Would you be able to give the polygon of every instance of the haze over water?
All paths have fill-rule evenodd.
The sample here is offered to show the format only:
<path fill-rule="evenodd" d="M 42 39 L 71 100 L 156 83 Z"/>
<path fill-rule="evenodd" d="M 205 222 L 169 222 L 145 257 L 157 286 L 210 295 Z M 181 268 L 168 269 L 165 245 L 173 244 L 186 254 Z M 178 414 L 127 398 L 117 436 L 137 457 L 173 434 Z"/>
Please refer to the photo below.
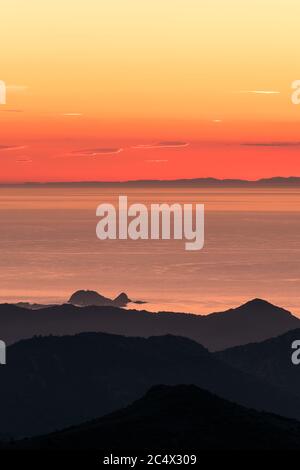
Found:
<path fill-rule="evenodd" d="M 38 188 L 0 188 L 0 214 L 1 220 L 0 243 L 0 302 L 28 301 L 45 303 L 66 301 L 76 289 L 93 289 L 106 296 L 113 297 L 124 291 L 133 299 L 145 300 L 149 303 L 140 307 L 151 311 L 165 310 L 200 313 L 206 313 L 233 307 L 255 297 L 260 297 L 300 314 L 300 189 L 206 188 L 120 188 L 70 187 L 52 188 L 47 186 Z M 205 246 L 203 250 L 194 252 L 184 251 L 184 241 L 101 241 L 96 238 L 96 208 L 100 203 L 109 202 L 117 205 L 119 195 L 127 195 L 130 203 L 205 203 Z"/>

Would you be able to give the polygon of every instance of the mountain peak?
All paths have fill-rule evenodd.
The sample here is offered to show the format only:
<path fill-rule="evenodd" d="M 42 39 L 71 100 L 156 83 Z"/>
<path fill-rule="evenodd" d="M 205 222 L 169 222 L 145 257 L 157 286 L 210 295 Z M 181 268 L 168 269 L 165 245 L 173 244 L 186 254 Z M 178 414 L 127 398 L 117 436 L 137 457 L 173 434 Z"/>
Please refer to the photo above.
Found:
<path fill-rule="evenodd" d="M 252 307 L 265 307 L 280 308 L 273 304 L 263 299 L 259 298 L 255 298 L 251 300 L 242 305 L 241 307 L 251 306 Z"/>
<path fill-rule="evenodd" d="M 91 306 L 95 305 L 95 306 L 99 305 L 103 306 L 104 305 L 110 305 L 111 301 L 111 300 L 101 295 L 97 292 L 92 290 L 79 290 L 72 294 L 68 302 L 69 303 L 78 306 Z"/>
<path fill-rule="evenodd" d="M 113 300 L 114 304 L 118 306 L 126 306 L 129 302 L 130 304 L 131 300 L 126 293 L 122 292 Z"/>
<path fill-rule="evenodd" d="M 60 431 L 40 437 L 25 439 L 7 445 L 7 449 L 50 450 L 80 449 L 85 450 L 96 449 L 104 451 L 108 448 L 113 450 L 119 449 L 121 441 L 123 450 L 131 450 L 133 441 L 137 450 L 151 449 L 155 452 L 159 449 L 173 449 L 175 441 L 177 447 L 184 449 L 213 450 L 299 450 L 300 426 L 298 422 L 261 411 L 253 410 L 219 397 L 206 390 L 194 385 L 161 385 L 150 389 L 146 394 L 126 407 L 97 419 Z"/>
<path fill-rule="evenodd" d="M 290 317 L 295 318 L 289 311 L 283 308 L 277 306 L 263 299 L 255 298 L 238 307 L 235 311 L 241 313 L 252 315 L 257 313 L 261 317 L 266 316 L 269 318 L 280 318 L 278 317 L 285 318 Z"/>

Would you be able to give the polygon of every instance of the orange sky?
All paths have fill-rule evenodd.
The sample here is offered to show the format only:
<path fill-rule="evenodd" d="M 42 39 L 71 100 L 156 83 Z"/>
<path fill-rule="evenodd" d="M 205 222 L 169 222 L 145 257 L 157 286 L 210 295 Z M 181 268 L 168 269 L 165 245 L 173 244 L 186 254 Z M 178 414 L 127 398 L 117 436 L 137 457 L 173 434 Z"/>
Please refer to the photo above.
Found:
<path fill-rule="evenodd" d="M 299 155 L 300 145 L 299 131 L 300 107 L 291 103 L 291 83 L 300 77 L 300 69 L 298 57 L 300 4 L 298 0 L 58 0 L 43 2 L 36 0 L 1 0 L 2 25 L 0 30 L 1 52 L 0 79 L 7 83 L 7 104 L 0 106 L 0 181 L 103 180 L 150 178 L 188 178 L 206 176 L 255 179 L 260 177 L 300 175 Z"/>

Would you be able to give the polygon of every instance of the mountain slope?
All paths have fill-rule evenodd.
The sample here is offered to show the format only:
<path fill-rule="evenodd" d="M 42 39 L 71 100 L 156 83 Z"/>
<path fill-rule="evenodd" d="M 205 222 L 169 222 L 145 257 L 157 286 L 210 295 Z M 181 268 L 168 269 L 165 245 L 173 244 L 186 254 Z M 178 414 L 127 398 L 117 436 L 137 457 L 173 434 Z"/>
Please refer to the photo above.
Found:
<path fill-rule="evenodd" d="M 11 449 L 39 449 L 50 450 L 61 449 L 92 450 L 148 450 L 197 450 L 210 450 L 267 449 L 271 450 L 288 449 L 300 449 L 300 423 L 284 419 L 277 416 L 251 410 L 221 399 L 192 385 L 181 385 L 176 387 L 158 386 L 150 390 L 145 396 L 124 409 L 92 422 L 43 437 L 20 442 L 12 445 Z"/>
<path fill-rule="evenodd" d="M 23 341 L 9 347 L 7 353 L 7 365 L 0 368 L 0 433 L 8 436 L 24 436 L 48 432 L 101 416 L 126 405 L 141 396 L 151 387 L 158 384 L 174 385 L 181 384 L 195 384 L 220 396 L 248 407 L 275 412 L 283 416 L 300 418 L 300 398 L 285 393 L 229 366 L 218 359 L 199 344 L 186 338 L 169 336 L 145 338 L 134 338 L 95 333 L 85 333 L 75 336 L 35 338 Z"/>
<path fill-rule="evenodd" d="M 214 350 L 219 350 L 227 348 L 230 343 L 232 347 L 236 345 L 247 344 L 253 342 L 259 342 L 269 338 L 277 336 L 294 329 L 300 327 L 300 320 L 292 315 L 290 312 L 261 299 L 254 299 L 234 309 L 231 309 L 224 312 L 212 314 L 204 319 L 207 324 L 207 332 L 214 332 Z"/>
<path fill-rule="evenodd" d="M 86 331 L 100 331 L 115 334 L 148 337 L 148 336 L 169 334 L 183 336 L 190 338 L 202 344 L 210 350 L 220 350 L 234 346 L 263 340 L 280 335 L 290 330 L 300 327 L 300 320 L 292 315 L 287 311 L 261 300 L 256 299 L 235 309 L 231 309 L 225 312 L 211 314 L 206 316 L 186 314 L 161 312 L 156 314 L 145 311 L 125 310 L 111 306 L 99 307 L 76 307 L 72 305 L 54 306 L 34 311 L 10 305 L 0 304 L 0 326 L 1 338 L 8 344 L 24 338 L 29 338 L 36 334 L 46 335 L 51 334 L 74 334 Z"/>
<path fill-rule="evenodd" d="M 233 367 L 257 377 L 274 386 L 279 387 L 289 393 L 296 395 L 300 397 L 300 365 L 297 366 L 292 363 L 291 357 L 294 350 L 290 347 L 295 340 L 300 340 L 300 329 L 296 329 L 278 337 L 270 339 L 261 343 L 256 343 L 225 350 L 216 354 L 217 357 Z"/>

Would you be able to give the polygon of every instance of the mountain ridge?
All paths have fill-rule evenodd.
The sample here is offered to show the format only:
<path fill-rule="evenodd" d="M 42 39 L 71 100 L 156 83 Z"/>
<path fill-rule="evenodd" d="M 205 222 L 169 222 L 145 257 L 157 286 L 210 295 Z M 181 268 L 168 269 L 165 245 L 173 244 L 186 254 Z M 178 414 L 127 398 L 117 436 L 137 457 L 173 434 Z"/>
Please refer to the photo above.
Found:
<path fill-rule="evenodd" d="M 300 397 L 300 366 L 292 364 L 292 355 L 294 351 L 292 348 L 293 341 L 300 341 L 300 327 L 277 337 L 268 339 L 264 341 L 231 348 L 215 353 L 216 357 L 222 360 L 227 364 L 245 373 L 248 373 L 273 386 L 280 387 L 281 389 Z"/>
<path fill-rule="evenodd" d="M 158 385 L 153 387 L 141 398 L 124 408 L 104 417 L 48 435 L 21 441 L 8 445 L 8 449 L 83 450 L 109 450 L 131 449 L 142 450 L 165 449 L 178 451 L 178 449 L 217 450 L 259 449 L 263 450 L 294 449 L 300 450 L 300 423 L 274 415 L 249 409 L 220 398 L 214 394 L 203 390 L 193 385 L 186 385 L 168 386 Z"/>
<path fill-rule="evenodd" d="M 63 335 L 74 334 L 86 331 L 98 331 L 119 335 L 139 336 L 143 337 L 167 335 L 184 336 L 200 343 L 212 351 L 223 350 L 234 346 L 261 341 L 300 327 L 300 320 L 288 311 L 264 301 L 253 300 L 234 309 L 218 312 L 206 315 L 164 312 L 153 313 L 146 310 L 123 309 L 112 306 L 98 307 L 76 307 L 70 304 L 66 304 L 47 307 L 38 310 L 32 310 L 9 304 L 0 304 L 0 329 L 2 338 L 6 343 L 10 344 L 23 338 L 29 338 L 36 334 L 46 335 L 51 334 L 59 334 Z M 26 314 L 26 322 L 23 321 Z"/>
<path fill-rule="evenodd" d="M 0 367 L 0 435 L 6 434 L 8 439 L 42 434 L 90 420 L 98 416 L 102 416 L 128 404 L 143 395 L 150 387 L 160 384 L 171 385 L 194 384 L 223 398 L 247 407 L 279 414 L 291 418 L 300 418 L 300 398 L 284 391 L 225 363 L 201 345 L 187 338 L 169 335 L 146 338 L 121 336 L 102 333 L 82 333 L 74 336 L 57 336 L 37 337 L 19 342 L 7 348 L 7 355 L 9 366 Z"/>

